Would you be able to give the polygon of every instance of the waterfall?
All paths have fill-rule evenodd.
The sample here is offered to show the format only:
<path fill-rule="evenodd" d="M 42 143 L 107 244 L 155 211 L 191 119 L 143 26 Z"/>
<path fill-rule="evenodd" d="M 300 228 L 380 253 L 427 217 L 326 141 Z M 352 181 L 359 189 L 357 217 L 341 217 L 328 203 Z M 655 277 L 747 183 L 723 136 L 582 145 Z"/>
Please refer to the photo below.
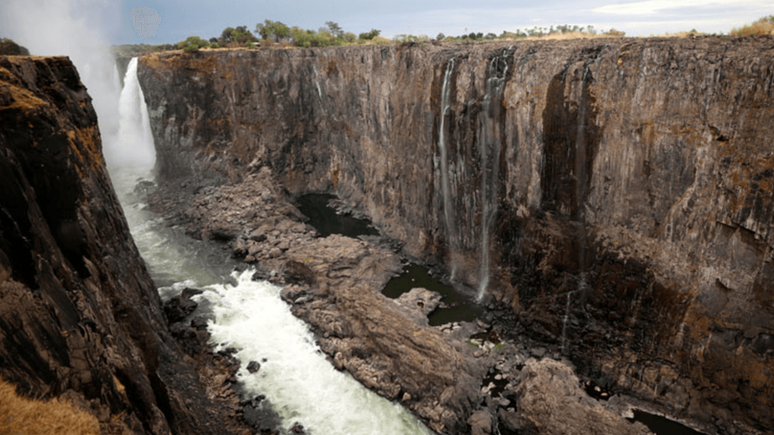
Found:
<path fill-rule="evenodd" d="M 106 140 L 105 155 L 108 164 L 110 168 L 125 167 L 130 167 L 150 169 L 155 162 L 155 149 L 150 127 L 149 116 L 142 91 L 137 76 L 137 69 L 138 61 L 136 57 L 129 62 L 124 81 L 124 86 L 120 94 L 118 110 L 119 122 L 117 135 L 111 140 Z"/>
<path fill-rule="evenodd" d="M 567 292 L 565 311 L 562 322 L 562 332 L 560 349 L 562 354 L 566 354 L 568 350 L 567 335 L 567 326 L 571 310 L 571 297 L 573 293 L 579 293 L 583 294 L 589 287 L 587 282 L 585 273 L 580 274 L 578 284 L 576 290 Z"/>
<path fill-rule="evenodd" d="M 500 56 L 496 56 L 490 61 L 485 94 L 480 115 L 480 139 L 479 143 L 481 167 L 481 243 L 479 289 L 477 298 L 480 302 L 486 293 L 490 278 L 490 247 L 491 231 L 497 215 L 498 187 L 501 145 L 501 135 L 499 117 L 502 109 L 501 102 L 508 71 L 507 50 Z"/>
<path fill-rule="evenodd" d="M 566 341 L 567 323 L 569 319 L 570 308 L 571 304 L 571 298 L 572 292 L 568 292 L 566 302 L 565 313 L 563 317 L 563 321 L 561 343 L 561 352 L 563 355 L 566 351 Z"/>
<path fill-rule="evenodd" d="M 454 60 L 452 57 L 447 64 L 442 87 L 441 104 L 441 111 L 438 146 L 440 155 L 440 166 L 443 201 L 444 227 L 445 238 L 450 257 L 452 272 L 452 281 L 456 272 L 456 265 L 454 264 L 453 253 L 456 249 L 456 232 L 453 218 L 451 216 L 452 201 L 450 191 L 448 155 L 446 140 L 446 114 L 450 106 L 451 85 L 450 84 L 454 67 Z"/>

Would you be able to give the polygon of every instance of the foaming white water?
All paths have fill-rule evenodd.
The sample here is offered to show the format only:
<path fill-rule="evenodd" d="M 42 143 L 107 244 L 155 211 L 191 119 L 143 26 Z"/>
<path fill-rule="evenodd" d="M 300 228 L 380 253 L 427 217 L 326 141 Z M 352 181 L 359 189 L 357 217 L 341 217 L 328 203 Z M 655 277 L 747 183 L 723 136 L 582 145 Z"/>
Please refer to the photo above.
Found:
<path fill-rule="evenodd" d="M 343 435 L 372 434 L 386 435 L 425 434 L 430 433 L 425 427 L 399 405 L 388 401 L 365 388 L 347 374 L 335 370 L 316 345 L 312 334 L 304 323 L 292 315 L 288 305 L 279 298 L 280 288 L 269 283 L 251 281 L 252 271 L 236 274 L 237 285 L 214 285 L 206 288 L 204 293 L 195 298 L 209 301 L 214 317 L 209 326 L 213 342 L 218 344 L 219 348 L 232 347 L 238 349 L 237 357 L 242 363 L 237 376 L 251 394 L 264 394 L 283 418 L 285 428 L 291 427 L 294 422 L 299 422 L 315 434 Z M 262 368 L 256 373 L 250 375 L 245 366 L 252 360 L 260 362 Z"/>
<path fill-rule="evenodd" d="M 160 286 L 159 292 L 163 299 L 167 299 L 180 293 L 183 288 L 203 286 L 230 280 L 229 274 L 235 264 L 230 257 L 230 252 L 210 245 L 200 240 L 196 240 L 185 234 L 182 228 L 167 226 L 162 218 L 148 208 L 142 193 L 143 186 L 154 189 L 153 176 L 150 168 L 124 166 L 110 168 L 111 179 L 135 243 L 143 258 L 156 284 Z"/>

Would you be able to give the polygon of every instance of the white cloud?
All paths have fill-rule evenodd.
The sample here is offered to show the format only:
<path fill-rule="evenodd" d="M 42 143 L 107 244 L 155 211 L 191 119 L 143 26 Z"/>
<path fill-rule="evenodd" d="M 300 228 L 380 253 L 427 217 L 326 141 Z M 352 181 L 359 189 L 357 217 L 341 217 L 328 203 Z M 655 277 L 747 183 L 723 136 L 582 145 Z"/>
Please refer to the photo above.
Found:
<path fill-rule="evenodd" d="M 763 7 L 765 2 L 758 0 L 685 0 L 678 1 L 669 0 L 648 0 L 637 2 L 607 5 L 599 7 L 593 9 L 593 12 L 606 14 L 627 15 L 652 15 L 666 12 L 672 10 L 682 10 L 694 8 L 712 9 L 727 8 L 732 7 L 738 9 Z"/>

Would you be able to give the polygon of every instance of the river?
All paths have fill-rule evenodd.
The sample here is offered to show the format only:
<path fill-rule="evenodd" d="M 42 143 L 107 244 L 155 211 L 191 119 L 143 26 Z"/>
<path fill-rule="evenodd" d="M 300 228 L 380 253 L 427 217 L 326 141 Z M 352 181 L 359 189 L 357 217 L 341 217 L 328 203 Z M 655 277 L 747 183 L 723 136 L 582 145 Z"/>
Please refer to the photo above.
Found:
<path fill-rule="evenodd" d="M 253 397 L 263 393 L 283 419 L 282 426 L 286 432 L 297 422 L 302 424 L 310 434 L 428 434 L 433 433 L 398 404 L 389 401 L 368 390 L 346 373 L 337 371 L 318 347 L 307 325 L 292 315 L 290 308 L 279 296 L 281 288 L 268 282 L 251 280 L 252 270 L 229 273 L 235 265 L 226 252 L 187 237 L 175 228 L 166 227 L 161 219 L 148 209 L 134 189 L 140 181 L 152 182 L 153 144 L 141 89 L 137 80 L 137 59 L 129 64 L 120 98 L 118 136 L 105 138 L 110 174 L 136 243 L 164 299 L 171 297 L 187 286 L 201 288 L 205 293 L 195 296 L 211 318 L 208 327 L 217 350 L 229 347 L 237 349 L 236 357 L 242 362 L 237 377 L 247 395 Z M 255 373 L 248 373 L 247 364 L 251 361 L 260 362 L 261 368 Z"/>

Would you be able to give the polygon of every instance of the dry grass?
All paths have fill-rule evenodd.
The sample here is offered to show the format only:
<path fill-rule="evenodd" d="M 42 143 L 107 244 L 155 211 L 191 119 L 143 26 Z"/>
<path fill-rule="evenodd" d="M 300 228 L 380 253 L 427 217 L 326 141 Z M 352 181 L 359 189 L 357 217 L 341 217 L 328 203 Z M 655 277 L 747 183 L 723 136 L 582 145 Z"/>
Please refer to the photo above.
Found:
<path fill-rule="evenodd" d="M 774 35 L 774 16 L 768 16 L 760 19 L 751 24 L 746 25 L 739 29 L 734 29 L 729 33 L 733 36 L 767 35 Z"/>
<path fill-rule="evenodd" d="M 694 32 L 681 31 L 681 32 L 672 33 L 668 33 L 655 35 L 652 34 L 648 37 L 653 38 L 686 38 L 694 36 L 701 36 L 701 34 Z"/>
<path fill-rule="evenodd" d="M 507 40 L 523 41 L 546 40 L 564 40 L 587 39 L 614 38 L 624 37 L 623 34 L 600 33 L 596 34 L 587 32 L 567 32 L 563 33 L 558 32 L 540 36 L 532 36 L 516 38 L 507 38 Z"/>
<path fill-rule="evenodd" d="M 99 423 L 94 416 L 82 410 L 74 408 L 71 404 L 55 399 L 48 401 L 43 401 L 24 398 L 17 394 L 14 386 L 0 378 L 0 434 L 7 435 L 39 435 L 46 434 L 69 435 L 99 435 Z"/>

